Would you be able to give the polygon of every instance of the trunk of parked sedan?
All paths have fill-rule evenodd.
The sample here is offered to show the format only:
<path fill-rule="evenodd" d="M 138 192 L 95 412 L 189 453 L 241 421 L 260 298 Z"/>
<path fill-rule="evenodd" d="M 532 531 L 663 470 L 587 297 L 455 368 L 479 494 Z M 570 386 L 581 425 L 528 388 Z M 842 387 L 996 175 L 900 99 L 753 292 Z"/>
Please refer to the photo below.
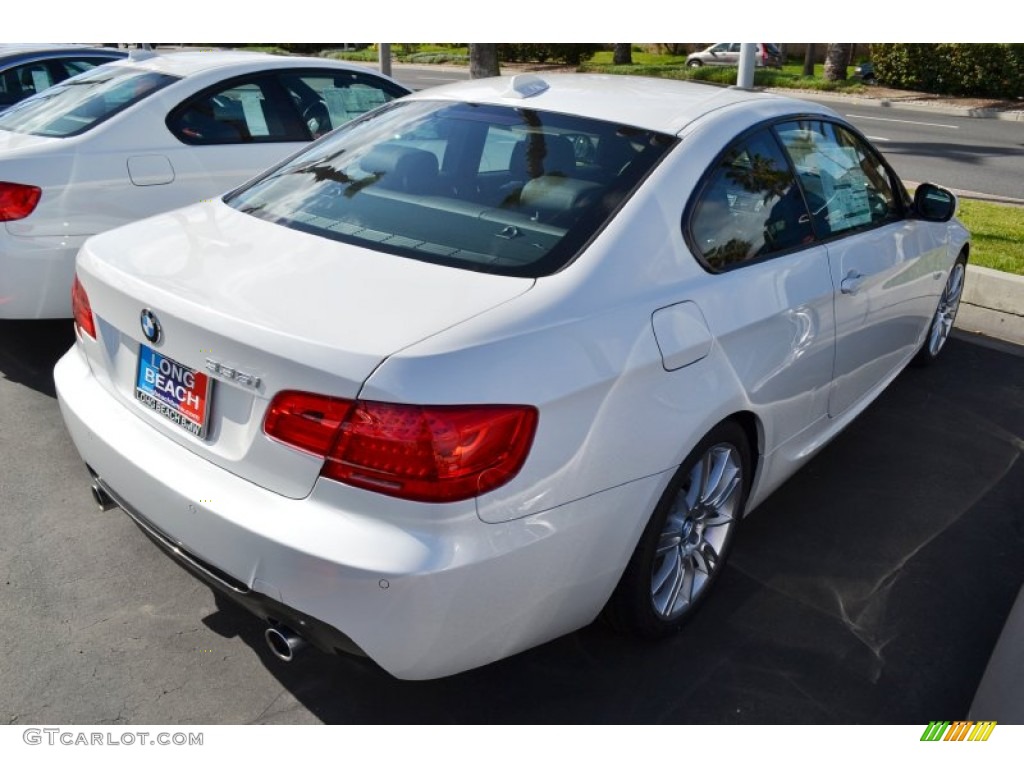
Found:
<path fill-rule="evenodd" d="M 206 459 L 267 488 L 296 499 L 307 495 L 318 477 L 322 460 L 269 438 L 261 431 L 267 404 L 278 391 L 295 390 L 355 399 L 364 381 L 387 356 L 526 292 L 534 281 L 444 267 L 345 244 L 256 219 L 216 201 L 192 206 L 117 229 L 90 239 L 80 252 L 77 269 L 94 317 L 97 343 L 83 339 L 94 375 L 112 393 L 164 435 Z"/>

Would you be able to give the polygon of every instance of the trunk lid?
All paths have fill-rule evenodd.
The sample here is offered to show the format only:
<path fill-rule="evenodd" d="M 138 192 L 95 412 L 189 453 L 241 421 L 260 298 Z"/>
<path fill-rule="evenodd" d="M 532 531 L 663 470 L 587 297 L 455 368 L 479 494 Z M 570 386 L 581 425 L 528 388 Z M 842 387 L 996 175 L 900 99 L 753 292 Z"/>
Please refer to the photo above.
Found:
<path fill-rule="evenodd" d="M 79 253 L 78 270 L 96 318 L 98 345 L 86 345 L 93 373 L 103 386 L 169 438 L 218 465 L 264 487 L 296 499 L 309 494 L 323 462 L 263 435 L 262 424 L 268 402 L 280 390 L 299 390 L 353 399 L 374 369 L 391 354 L 512 299 L 532 288 L 533 280 L 497 276 L 420 262 L 333 241 L 280 226 L 236 211 L 216 200 L 156 216 L 91 238 Z M 196 436 L 137 399 L 141 354 L 153 361 L 145 346 L 171 361 L 208 375 L 210 382 L 202 436 Z M 149 342 L 143 332 L 142 311 L 149 310 L 162 328 L 159 339 Z"/>

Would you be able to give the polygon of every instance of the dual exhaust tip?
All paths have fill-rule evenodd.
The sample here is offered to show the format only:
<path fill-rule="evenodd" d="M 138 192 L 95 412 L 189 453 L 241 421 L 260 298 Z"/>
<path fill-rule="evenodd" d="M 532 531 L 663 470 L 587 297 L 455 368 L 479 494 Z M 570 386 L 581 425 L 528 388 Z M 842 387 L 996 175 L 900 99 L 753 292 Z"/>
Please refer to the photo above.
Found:
<path fill-rule="evenodd" d="M 91 492 L 94 500 L 98 506 L 100 511 L 108 511 L 118 506 L 114 500 L 98 482 L 94 482 L 91 487 Z"/>
<path fill-rule="evenodd" d="M 265 640 L 272 653 L 279 659 L 285 662 L 289 662 L 293 660 L 296 654 L 307 646 L 308 642 L 292 630 L 282 625 L 274 625 L 267 628 L 264 633 Z M 107 511 L 119 506 L 101 485 L 98 481 L 94 481 L 91 487 L 92 496 L 100 511 Z"/>
<path fill-rule="evenodd" d="M 285 662 L 289 662 L 293 660 L 296 654 L 307 646 L 307 641 L 290 629 L 284 626 L 279 625 L 268 627 L 263 635 L 272 653 L 279 659 Z"/>

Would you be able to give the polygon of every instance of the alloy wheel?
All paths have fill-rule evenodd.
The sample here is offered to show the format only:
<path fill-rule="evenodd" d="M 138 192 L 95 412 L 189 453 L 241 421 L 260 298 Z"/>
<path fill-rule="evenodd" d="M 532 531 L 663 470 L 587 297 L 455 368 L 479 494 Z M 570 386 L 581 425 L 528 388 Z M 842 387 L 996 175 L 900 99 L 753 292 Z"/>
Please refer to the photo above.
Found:
<path fill-rule="evenodd" d="M 663 620 L 675 620 L 691 608 L 708 585 L 722 563 L 722 555 L 740 513 L 743 494 L 742 460 L 737 447 L 727 443 L 719 443 L 709 448 L 695 464 L 679 490 L 667 515 L 657 545 L 651 573 L 650 596 L 654 610 Z"/>
<path fill-rule="evenodd" d="M 939 302 L 933 321 L 928 344 L 929 353 L 933 358 L 939 353 L 950 333 L 957 313 L 963 289 L 965 274 L 965 264 L 961 261 L 957 261 L 951 271 Z"/>

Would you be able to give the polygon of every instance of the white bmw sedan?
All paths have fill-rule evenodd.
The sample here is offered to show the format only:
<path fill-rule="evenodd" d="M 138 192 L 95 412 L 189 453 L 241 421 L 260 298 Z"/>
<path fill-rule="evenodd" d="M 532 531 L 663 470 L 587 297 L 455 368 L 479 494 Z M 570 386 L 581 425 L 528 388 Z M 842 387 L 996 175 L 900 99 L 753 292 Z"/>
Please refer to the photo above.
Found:
<path fill-rule="evenodd" d="M 364 653 L 397 678 L 430 679 L 486 664 L 588 624 L 602 612 L 615 624 L 647 637 L 665 636 L 681 627 L 715 584 L 740 520 L 859 414 L 911 360 L 930 362 L 940 353 L 957 310 L 969 244 L 949 191 L 923 184 L 912 199 L 885 160 L 857 131 L 828 108 L 776 96 L 665 80 L 575 75 L 473 81 L 418 93 L 357 120 L 228 195 L 92 237 L 79 253 L 73 296 L 78 340 L 54 371 L 60 403 L 71 436 L 95 479 L 93 494 L 102 506 L 118 506 L 191 572 L 266 620 L 270 647 L 285 660 L 307 643 L 324 650 Z"/>
<path fill-rule="evenodd" d="M 71 317 L 70 295 L 75 255 L 87 237 L 142 218 L 224 193 L 340 124 L 410 91 L 406 88 L 367 69 L 337 61 L 234 52 L 200 52 L 159 55 L 138 51 L 130 58 L 95 69 L 57 85 L 0 114 L 0 319 Z"/>

